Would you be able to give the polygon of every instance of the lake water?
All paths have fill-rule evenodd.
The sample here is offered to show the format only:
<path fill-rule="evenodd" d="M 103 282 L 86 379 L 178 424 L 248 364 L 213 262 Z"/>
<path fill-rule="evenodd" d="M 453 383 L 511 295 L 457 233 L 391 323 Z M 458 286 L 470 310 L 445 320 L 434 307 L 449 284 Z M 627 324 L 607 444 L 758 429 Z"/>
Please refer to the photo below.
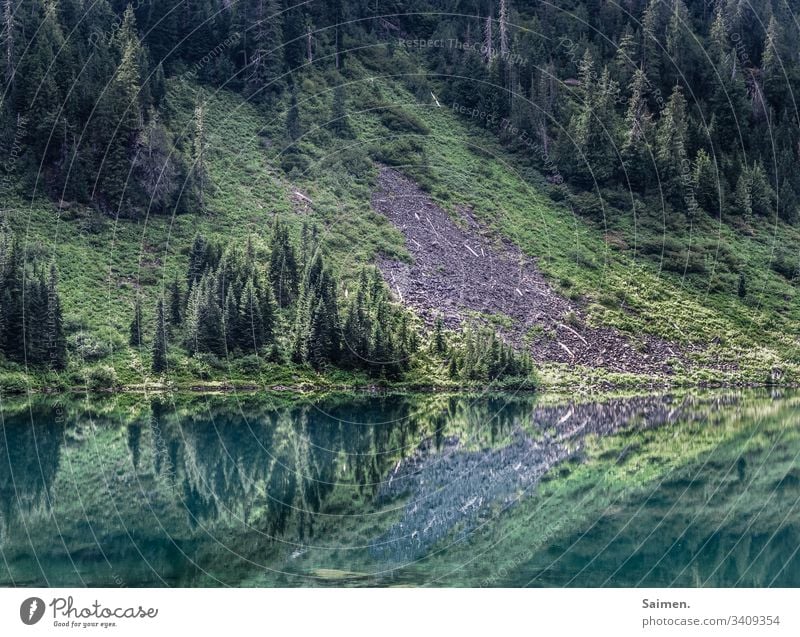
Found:
<path fill-rule="evenodd" d="M 347 395 L 291 401 L 285 397 L 215 396 L 2 399 L 0 409 L 0 586 L 800 586 L 800 397 L 763 393 L 676 395 L 572 401 L 549 396 Z"/>

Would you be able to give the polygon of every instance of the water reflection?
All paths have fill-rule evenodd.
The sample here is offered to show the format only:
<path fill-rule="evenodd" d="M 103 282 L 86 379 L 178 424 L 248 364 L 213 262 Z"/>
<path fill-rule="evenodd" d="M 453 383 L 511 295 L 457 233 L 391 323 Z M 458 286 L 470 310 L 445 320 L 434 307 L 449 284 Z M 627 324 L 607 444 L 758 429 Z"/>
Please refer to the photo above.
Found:
<path fill-rule="evenodd" d="M 794 397 L 725 395 L 694 397 L 652 396 L 588 402 L 554 401 L 552 405 L 532 396 L 461 397 L 438 395 L 337 396 L 297 402 L 261 397 L 121 397 L 87 400 L 4 403 L 0 449 L 0 585 L 386 585 L 394 583 L 449 585 L 734 585 L 799 585 L 797 508 L 800 480 L 795 461 L 799 448 Z"/>

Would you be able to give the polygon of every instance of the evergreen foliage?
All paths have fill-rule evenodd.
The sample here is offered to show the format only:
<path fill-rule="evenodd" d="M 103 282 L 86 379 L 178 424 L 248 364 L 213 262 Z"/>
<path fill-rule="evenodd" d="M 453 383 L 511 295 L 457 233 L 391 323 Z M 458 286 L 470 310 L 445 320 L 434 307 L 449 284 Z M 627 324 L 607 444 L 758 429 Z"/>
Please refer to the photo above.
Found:
<path fill-rule="evenodd" d="M 156 373 L 161 373 L 167 371 L 167 329 L 164 302 L 162 298 L 158 298 L 156 313 L 156 321 L 155 336 L 153 341 L 152 364 L 152 371 Z"/>
<path fill-rule="evenodd" d="M 27 259 L 19 241 L 4 226 L 0 226 L 0 355 L 8 360 L 34 367 L 62 370 L 66 367 L 67 358 L 61 302 L 58 290 L 57 272 L 53 263 L 46 267 L 38 258 Z"/>
<path fill-rule="evenodd" d="M 432 47 L 424 53 L 438 84 L 436 91 L 444 101 L 483 113 L 478 124 L 496 129 L 500 139 L 541 169 L 557 164 L 572 189 L 629 188 L 643 195 L 664 195 L 672 206 L 691 214 L 695 203 L 708 214 L 747 211 L 748 189 L 755 216 L 774 214 L 794 223 L 800 198 L 800 176 L 796 170 L 800 133 L 792 97 L 800 88 L 800 65 L 794 52 L 800 47 L 798 24 L 784 0 L 701 4 L 675 0 L 641 0 L 623 5 L 578 1 L 570 5 L 571 20 L 545 4 L 519 0 L 493 0 L 427 19 L 442 9 L 436 2 L 420 0 L 378 24 L 370 3 L 346 1 L 289 6 L 274 0 L 207 0 L 176 9 L 169 1 L 135 5 L 99 0 L 79 9 L 74 2 L 53 3 L 48 0 L 7 0 L 0 18 L 3 74 L 8 87 L 0 112 L 4 130 L 13 130 L 19 117 L 26 117 L 30 127 L 25 155 L 13 170 L 25 171 L 29 161 L 42 167 L 43 184 L 53 197 L 89 203 L 112 214 L 131 218 L 206 208 L 209 187 L 203 92 L 198 93 L 194 126 L 183 141 L 170 128 L 166 83 L 189 67 L 198 81 L 239 91 L 253 102 L 285 112 L 286 151 L 283 161 L 285 169 L 304 166 L 297 143 L 304 131 L 297 93 L 309 68 L 326 67 L 340 79 L 347 76 L 345 48 L 395 47 L 393 32 L 421 40 L 439 38 L 464 45 Z M 334 91 L 328 127 L 338 137 L 350 137 L 345 90 L 340 81 Z M 709 171 L 701 174 L 703 191 L 695 197 L 693 167 L 708 168 L 701 153 L 712 159 L 714 188 Z"/>
<path fill-rule="evenodd" d="M 453 378 L 472 381 L 492 382 L 506 377 L 517 378 L 527 378 L 533 371 L 532 360 L 527 353 L 517 353 L 514 348 L 501 340 L 494 331 L 488 328 L 468 325 L 463 331 L 460 347 L 451 349 L 450 356 L 449 374 Z"/>

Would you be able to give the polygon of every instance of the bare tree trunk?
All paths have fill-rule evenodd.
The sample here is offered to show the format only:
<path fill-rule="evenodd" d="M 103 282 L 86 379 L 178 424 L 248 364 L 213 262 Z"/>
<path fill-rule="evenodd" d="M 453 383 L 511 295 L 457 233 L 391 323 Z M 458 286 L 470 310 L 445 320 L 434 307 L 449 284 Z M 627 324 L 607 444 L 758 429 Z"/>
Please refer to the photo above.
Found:
<path fill-rule="evenodd" d="M 493 20 L 491 14 L 486 17 L 484 29 L 484 40 L 483 51 L 485 62 L 489 63 L 494 56 L 493 43 Z"/>
<path fill-rule="evenodd" d="M 13 76 L 14 69 L 13 64 L 14 34 L 13 12 L 12 0 L 4 0 L 3 17 L 3 22 L 5 46 L 5 78 L 6 82 L 10 82 Z"/>
<path fill-rule="evenodd" d="M 509 52 L 508 39 L 508 33 L 507 29 L 508 17 L 507 0 L 500 0 L 499 29 L 500 27 L 500 54 L 503 59 L 507 58 Z"/>

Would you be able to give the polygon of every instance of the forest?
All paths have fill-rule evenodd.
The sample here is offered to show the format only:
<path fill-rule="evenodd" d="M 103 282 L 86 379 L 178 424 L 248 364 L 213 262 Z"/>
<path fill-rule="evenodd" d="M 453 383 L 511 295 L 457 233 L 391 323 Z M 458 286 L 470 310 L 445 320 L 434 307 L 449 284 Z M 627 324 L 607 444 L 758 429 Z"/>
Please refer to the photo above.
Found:
<path fill-rule="evenodd" d="M 308 174 L 310 145 L 320 135 L 344 146 L 364 136 L 354 112 L 373 104 L 356 103 L 349 84 L 369 73 L 384 74 L 427 106 L 449 109 L 463 124 L 493 136 L 514 164 L 541 176 L 540 191 L 589 223 L 604 223 L 621 214 L 693 223 L 703 217 L 730 226 L 735 234 L 778 222 L 790 228 L 798 222 L 800 129 L 794 91 L 800 87 L 797 7 L 787 0 L 626 0 L 622 2 L 495 0 L 282 2 L 278 0 L 136 0 L 132 3 L 109 0 L 3 0 L 0 35 L 3 64 L 0 190 L 4 208 L 0 248 L 0 352 L 8 369 L 21 365 L 57 371 L 87 360 L 83 340 L 63 317 L 61 264 L 45 248 L 22 241 L 7 201 L 47 201 L 61 217 L 89 210 L 89 225 L 136 224 L 212 213 L 222 185 L 213 178 L 215 156 L 207 96 L 224 92 L 240 97 L 281 130 L 262 143 L 277 155 L 280 181 Z M 399 301 L 370 262 L 343 269 L 338 255 L 347 251 L 318 239 L 315 221 L 287 222 L 275 213 L 256 237 L 231 242 L 197 233 L 191 245 L 182 245 L 187 262 L 147 289 L 133 288 L 122 323 L 129 326 L 124 345 L 141 352 L 153 374 L 169 374 L 173 352 L 195 358 L 194 375 L 227 359 L 255 356 L 275 364 L 359 371 L 371 378 L 401 379 L 413 369 L 436 364 L 453 380 L 485 381 L 532 375 L 534 362 L 483 320 L 454 331 L 438 321 L 424 323 Z M 367 157 L 341 151 L 350 181 L 361 179 L 363 161 L 400 166 L 427 190 L 436 190 L 420 140 L 428 134 L 427 126 L 400 107 L 380 105 L 380 122 L 401 136 L 369 148 Z M 725 273 L 738 282 L 724 294 L 747 300 L 752 283 L 734 257 Z M 331 96 L 330 106 L 309 105 L 307 90 L 323 73 Z M 188 82 L 196 97 L 188 118 L 172 95 Z M 791 283 L 798 272 L 790 257 L 781 257 L 770 267 Z M 664 267 L 678 271 L 683 254 L 676 249 Z"/>

